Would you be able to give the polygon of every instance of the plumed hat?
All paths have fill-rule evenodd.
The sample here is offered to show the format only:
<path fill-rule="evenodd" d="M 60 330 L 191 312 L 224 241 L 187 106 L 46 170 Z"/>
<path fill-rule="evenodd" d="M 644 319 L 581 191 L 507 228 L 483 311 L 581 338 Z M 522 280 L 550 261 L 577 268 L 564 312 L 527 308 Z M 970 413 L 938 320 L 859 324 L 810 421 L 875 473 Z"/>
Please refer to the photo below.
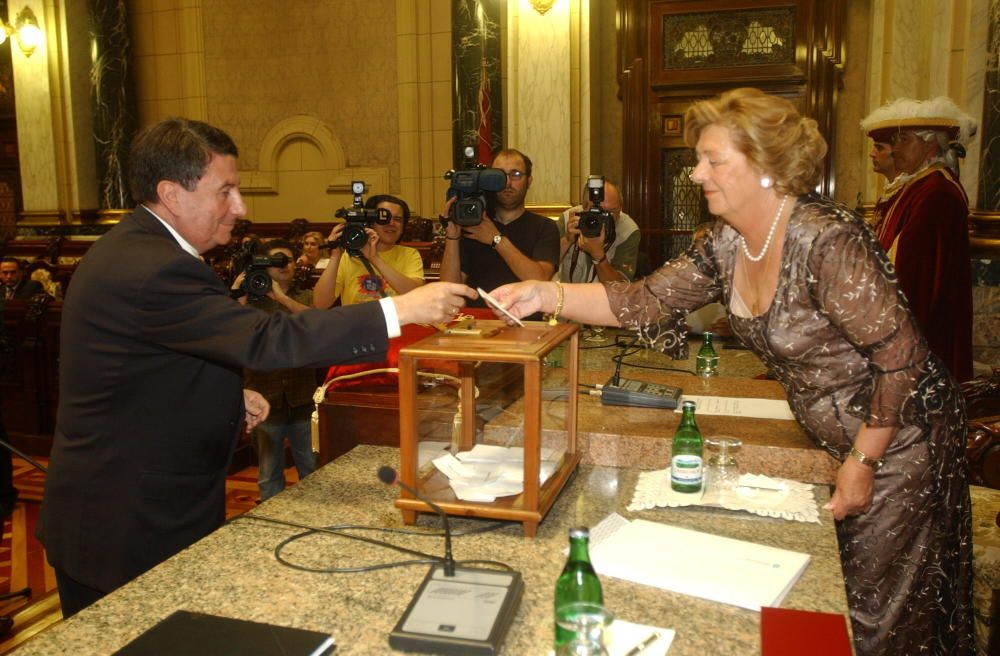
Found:
<path fill-rule="evenodd" d="M 964 112 L 947 96 L 940 96 L 936 98 L 924 101 L 906 98 L 900 98 L 878 108 L 861 121 L 861 127 L 874 141 L 889 142 L 892 135 L 902 130 L 930 130 L 945 131 L 951 141 L 966 144 L 977 132 L 977 121 Z"/>

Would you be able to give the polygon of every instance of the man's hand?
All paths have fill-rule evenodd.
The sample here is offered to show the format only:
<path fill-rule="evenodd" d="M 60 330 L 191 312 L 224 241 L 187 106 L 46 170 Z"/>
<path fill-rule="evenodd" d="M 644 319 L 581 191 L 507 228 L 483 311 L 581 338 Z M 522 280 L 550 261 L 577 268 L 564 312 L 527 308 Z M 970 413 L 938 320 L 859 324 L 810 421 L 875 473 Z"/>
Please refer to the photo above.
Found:
<path fill-rule="evenodd" d="M 862 464 L 852 457 L 847 457 L 838 470 L 834 494 L 828 503 L 824 505 L 824 509 L 832 511 L 835 519 L 840 520 L 846 517 L 863 514 L 869 510 L 873 499 L 874 470 L 869 466 Z"/>
<path fill-rule="evenodd" d="M 342 222 L 334 225 L 327 238 L 328 242 L 338 241 L 340 238 L 347 224 Z M 338 248 L 330 248 L 331 256 L 335 253 L 342 253 L 344 248 L 338 247 Z"/>
<path fill-rule="evenodd" d="M 478 297 L 476 291 L 463 284 L 439 282 L 421 286 L 405 294 L 392 297 L 401 326 L 413 323 L 444 323 L 454 318 L 465 304 L 465 299 L 474 299 Z"/>
<path fill-rule="evenodd" d="M 245 389 L 243 390 L 245 409 L 245 418 L 246 432 L 248 433 L 258 425 L 267 419 L 270 408 L 269 404 L 261 394 L 253 390 Z"/>
<path fill-rule="evenodd" d="M 449 240 L 456 241 L 460 239 L 462 235 L 462 226 L 456 224 L 453 220 L 449 220 L 446 224 L 445 230 L 446 238 Z M 443 217 L 450 217 L 450 212 L 452 207 L 458 199 L 457 196 L 447 200 L 443 207 L 440 215 Z"/>
<path fill-rule="evenodd" d="M 580 233 L 577 242 L 579 248 L 596 261 L 602 259 L 605 253 L 604 249 L 605 231 L 603 224 L 599 235 L 595 237 L 587 237 Z"/>
<path fill-rule="evenodd" d="M 492 245 L 494 237 L 500 234 L 491 218 L 484 213 L 481 222 L 475 226 L 463 226 L 462 233 L 466 237 L 487 245 Z"/>

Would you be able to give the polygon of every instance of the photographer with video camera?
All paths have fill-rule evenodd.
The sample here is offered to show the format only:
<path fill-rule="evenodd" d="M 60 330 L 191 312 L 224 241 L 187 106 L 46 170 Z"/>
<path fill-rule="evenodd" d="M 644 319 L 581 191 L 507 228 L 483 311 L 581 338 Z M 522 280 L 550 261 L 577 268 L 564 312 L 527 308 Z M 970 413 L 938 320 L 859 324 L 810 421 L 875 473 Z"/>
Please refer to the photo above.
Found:
<path fill-rule="evenodd" d="M 269 371 L 244 370 L 245 388 L 259 392 L 270 405 L 270 414 L 254 431 L 259 463 L 258 484 L 261 502 L 285 489 L 284 468 L 284 442 L 287 438 L 300 481 L 316 469 L 316 460 L 311 441 L 311 415 L 313 408 L 312 396 L 316 386 L 315 371 L 309 367 Z M 281 239 L 274 239 L 258 247 L 255 243 L 249 258 L 245 258 L 245 270 L 239 274 L 231 289 L 247 292 L 239 295 L 238 302 L 273 314 L 279 312 L 298 313 L 312 307 L 312 292 L 294 287 L 296 249 L 292 243 Z"/>
<path fill-rule="evenodd" d="M 565 282 L 592 282 L 596 279 L 601 282 L 630 281 L 635 276 L 640 236 L 638 226 L 631 217 L 621 211 L 622 203 L 618 188 L 611 182 L 599 176 L 590 176 L 582 192 L 581 204 L 564 212 L 557 223 L 562 238 L 560 242 L 560 279 Z"/>
<path fill-rule="evenodd" d="M 344 260 L 344 233 L 347 223 L 337 224 L 328 235 L 331 248 L 330 262 L 313 288 L 313 306 L 322 309 L 328 308 L 340 297 L 342 305 L 351 305 L 405 293 L 424 284 L 423 262 L 418 250 L 398 244 L 411 213 L 406 202 L 394 196 L 383 194 L 370 197 L 364 205 L 367 210 L 381 210 L 388 219 L 386 223 L 376 221 L 365 229 L 365 242 L 356 251 L 348 249 L 351 256 Z M 362 256 L 371 265 L 366 266 Z"/>
<path fill-rule="evenodd" d="M 487 204 L 477 225 L 458 224 L 453 209 L 459 199 L 455 196 L 446 203 L 443 213 L 447 218 L 445 249 L 441 267 L 441 280 L 448 282 L 465 282 L 471 287 L 489 290 L 505 284 L 522 280 L 548 280 L 554 274 L 559 262 L 559 234 L 554 222 L 548 218 L 525 210 L 525 198 L 531 183 L 532 163 L 526 155 L 515 149 L 503 149 L 496 154 L 491 166 L 506 174 L 506 184 L 493 194 L 487 186 Z M 485 307 L 484 301 L 477 299 L 468 305 Z"/>

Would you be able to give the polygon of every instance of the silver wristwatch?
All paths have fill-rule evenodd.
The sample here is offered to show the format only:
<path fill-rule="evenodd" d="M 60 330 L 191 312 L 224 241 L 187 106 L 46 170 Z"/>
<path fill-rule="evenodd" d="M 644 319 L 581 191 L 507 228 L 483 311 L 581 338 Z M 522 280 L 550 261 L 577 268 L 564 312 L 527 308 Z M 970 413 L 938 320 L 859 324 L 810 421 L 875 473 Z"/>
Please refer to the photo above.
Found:
<path fill-rule="evenodd" d="M 504 236 L 500 234 L 496 234 L 492 239 L 492 248 L 495 249 L 498 247 L 501 242 Z"/>

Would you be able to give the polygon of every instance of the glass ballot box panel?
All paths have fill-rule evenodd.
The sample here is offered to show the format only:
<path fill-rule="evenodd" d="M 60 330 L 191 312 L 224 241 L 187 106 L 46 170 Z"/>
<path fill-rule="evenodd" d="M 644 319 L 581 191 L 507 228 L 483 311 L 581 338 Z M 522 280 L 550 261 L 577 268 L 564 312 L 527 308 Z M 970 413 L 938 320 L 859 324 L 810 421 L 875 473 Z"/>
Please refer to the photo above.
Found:
<path fill-rule="evenodd" d="M 531 537 L 579 461 L 576 433 L 577 401 L 577 325 L 569 324 L 550 325 L 542 322 L 526 322 L 524 327 L 511 327 L 500 321 L 481 320 L 460 329 L 441 332 L 403 349 L 399 358 L 401 479 L 450 514 L 516 521 L 523 523 L 525 534 Z M 413 523 L 418 512 L 432 512 L 428 505 L 404 491 L 397 502 L 407 523 Z"/>

